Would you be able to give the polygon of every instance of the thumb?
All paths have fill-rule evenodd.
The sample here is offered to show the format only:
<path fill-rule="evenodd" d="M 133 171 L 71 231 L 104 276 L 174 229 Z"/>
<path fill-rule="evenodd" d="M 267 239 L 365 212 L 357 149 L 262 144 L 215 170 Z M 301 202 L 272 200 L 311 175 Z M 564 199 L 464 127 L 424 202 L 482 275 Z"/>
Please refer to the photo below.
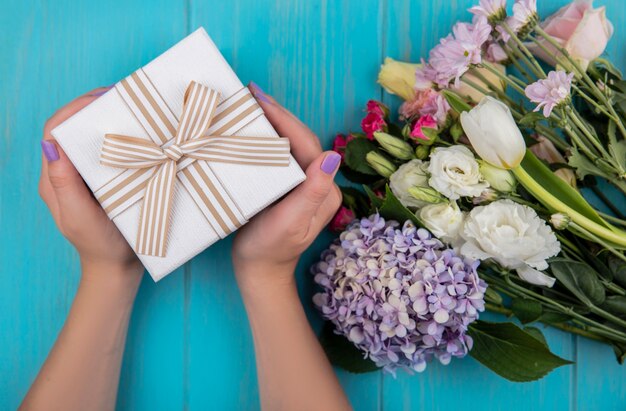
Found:
<path fill-rule="evenodd" d="M 319 208 L 325 201 L 334 186 L 333 180 L 339 166 L 341 158 L 339 154 L 333 151 L 327 151 L 320 155 L 310 163 L 306 170 L 307 179 L 293 191 L 281 202 L 278 205 L 281 209 L 287 211 L 283 215 L 291 217 L 295 222 L 306 219 L 310 220 L 317 212 Z"/>
<path fill-rule="evenodd" d="M 93 207 L 95 201 L 80 175 L 64 152 L 54 140 L 43 140 L 42 144 L 45 152 L 48 164 L 47 168 L 49 183 L 53 190 L 58 206 L 61 219 L 69 217 L 73 219 L 78 218 Z"/>

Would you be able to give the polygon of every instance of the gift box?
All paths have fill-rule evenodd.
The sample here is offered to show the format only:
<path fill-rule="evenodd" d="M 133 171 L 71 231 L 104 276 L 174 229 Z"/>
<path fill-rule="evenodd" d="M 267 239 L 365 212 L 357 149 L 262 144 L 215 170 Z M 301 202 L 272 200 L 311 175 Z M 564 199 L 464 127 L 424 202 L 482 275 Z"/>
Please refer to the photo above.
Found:
<path fill-rule="evenodd" d="M 217 241 L 239 228 L 253 216 L 288 192 L 304 180 L 305 175 L 290 154 L 288 140 L 279 137 L 246 87 L 242 84 L 204 30 L 200 28 L 148 64 L 115 85 L 112 89 L 54 129 L 52 134 L 73 163 L 104 209 L 134 250 L 156 282 Z"/>

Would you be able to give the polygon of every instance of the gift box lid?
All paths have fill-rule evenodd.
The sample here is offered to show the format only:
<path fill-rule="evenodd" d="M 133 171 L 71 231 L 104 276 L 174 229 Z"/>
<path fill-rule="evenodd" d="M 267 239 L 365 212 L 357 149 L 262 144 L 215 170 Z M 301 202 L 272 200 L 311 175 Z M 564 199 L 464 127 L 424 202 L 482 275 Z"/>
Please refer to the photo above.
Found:
<path fill-rule="evenodd" d="M 125 170 L 100 164 L 100 155 L 105 135 L 111 133 L 150 139 L 149 134 L 127 105 L 117 89 L 113 88 L 54 129 L 52 134 L 68 156 L 92 191 L 96 192 Z M 241 90 L 244 86 L 223 57 L 204 29 L 200 28 L 142 68 L 143 72 L 173 113 L 182 113 L 184 93 L 191 81 L 195 81 L 219 92 L 225 99 Z M 271 167 L 209 162 L 208 165 L 241 213 L 247 220 L 284 195 L 304 180 L 305 175 L 292 156 L 288 167 Z M 177 181 L 174 187 L 166 256 L 162 257 L 137 255 L 156 282 L 218 240 L 219 236 L 202 213 L 187 190 Z M 141 199 L 112 219 L 131 246 L 135 249 L 142 201 Z M 279 137 L 264 115 L 260 115 L 235 134 L 242 136 L 267 137 Z"/>

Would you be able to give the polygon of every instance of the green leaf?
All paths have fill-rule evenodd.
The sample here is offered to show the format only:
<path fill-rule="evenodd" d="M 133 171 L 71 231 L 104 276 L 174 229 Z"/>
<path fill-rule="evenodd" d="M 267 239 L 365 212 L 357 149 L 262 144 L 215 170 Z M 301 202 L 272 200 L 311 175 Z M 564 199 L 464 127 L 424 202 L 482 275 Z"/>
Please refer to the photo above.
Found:
<path fill-rule="evenodd" d="M 546 190 L 563 203 L 585 217 L 594 222 L 608 228 L 609 226 L 598 214 L 594 208 L 589 204 L 579 192 L 557 176 L 528 149 L 521 164 L 522 169 L 527 173 Z M 551 206 L 541 198 L 537 198 L 538 201 L 543 202 L 545 206 L 553 211 Z"/>
<path fill-rule="evenodd" d="M 551 311 L 545 311 L 539 320 L 543 323 L 552 325 L 555 324 L 560 324 L 570 321 L 571 317 L 565 314 L 559 312 Z"/>
<path fill-rule="evenodd" d="M 538 121 L 545 120 L 545 118 L 542 113 L 538 112 L 529 112 L 521 118 L 518 122 L 518 124 L 522 126 L 531 127 L 535 125 Z"/>
<path fill-rule="evenodd" d="M 626 262 L 611 254 L 607 259 L 608 266 L 612 273 L 613 273 L 613 277 L 615 282 L 623 287 L 626 287 Z"/>
<path fill-rule="evenodd" d="M 354 211 L 356 215 L 364 215 L 368 213 L 369 209 L 369 202 L 368 198 L 364 193 L 357 189 L 353 187 L 347 187 L 341 186 L 340 189 L 342 193 L 342 204 L 346 207 Z"/>
<path fill-rule="evenodd" d="M 330 362 L 334 365 L 353 373 L 365 373 L 379 370 L 374 362 L 368 359 L 364 358 L 364 353 L 357 348 L 353 343 L 343 336 L 338 335 L 334 333 L 334 327 L 332 323 L 326 322 L 320 335 L 319 340 Z"/>
<path fill-rule="evenodd" d="M 611 346 L 612 346 L 618 362 L 621 366 L 623 364 L 625 359 L 626 359 L 626 344 L 621 343 L 611 342 Z"/>
<path fill-rule="evenodd" d="M 383 199 L 382 199 L 376 195 L 372 189 L 368 186 L 363 184 L 363 188 L 366 194 L 369 198 L 373 209 L 378 209 L 381 207 L 383 203 Z"/>
<path fill-rule="evenodd" d="M 469 354 L 482 364 L 499 375 L 511 381 L 520 382 L 534 381 L 546 375 L 554 369 L 562 365 L 571 364 L 571 362 L 559 357 L 551 352 L 541 339 L 537 337 L 535 332 L 528 332 L 521 329 L 512 323 L 493 323 L 479 320 L 470 325 L 469 334 L 473 339 L 474 344 Z"/>
<path fill-rule="evenodd" d="M 397 221 L 401 224 L 408 220 L 412 221 L 417 226 L 423 226 L 416 215 L 403 205 L 395 196 L 387 184 L 385 198 L 379 210 L 381 216 L 388 220 L 393 220 Z"/>
<path fill-rule="evenodd" d="M 541 317 L 542 313 L 542 305 L 537 301 L 529 299 L 523 298 L 514 298 L 511 303 L 511 309 L 515 315 L 520 321 L 523 325 L 529 323 L 536 321 Z"/>
<path fill-rule="evenodd" d="M 343 176 L 349 181 L 354 183 L 363 184 L 371 184 L 383 178 L 379 174 L 373 175 L 361 173 L 352 169 L 346 165 L 343 165 L 340 169 Z"/>
<path fill-rule="evenodd" d="M 588 306 L 600 305 L 604 302 L 606 297 L 604 287 L 593 268 L 584 263 L 565 259 L 553 259 L 550 264 L 551 271 L 558 281 L 573 294 L 583 303 Z"/>
<path fill-rule="evenodd" d="M 523 328 L 524 331 L 530 334 L 535 338 L 543 343 L 543 345 L 547 348 L 549 348 L 547 341 L 545 337 L 539 328 L 532 326 L 528 326 Z"/>
<path fill-rule="evenodd" d="M 568 164 L 576 170 L 577 176 L 581 179 L 588 175 L 604 176 L 605 174 L 602 170 L 590 161 L 586 156 L 582 154 L 574 147 L 572 147 L 570 156 L 568 160 Z"/>
<path fill-rule="evenodd" d="M 608 146 L 608 150 L 619 163 L 622 168 L 626 169 L 626 140 L 621 140 L 621 141 L 609 144 Z"/>
<path fill-rule="evenodd" d="M 461 96 L 454 92 L 446 89 L 441 92 L 446 100 L 453 110 L 459 114 L 465 111 L 471 110 L 471 106 L 466 102 L 464 100 Z"/>
<path fill-rule="evenodd" d="M 611 313 L 621 318 L 626 318 L 626 296 L 621 296 L 615 295 L 617 296 L 608 296 L 604 302 L 601 306 L 602 309 Z"/>
<path fill-rule="evenodd" d="M 353 170 L 360 173 L 370 175 L 379 175 L 376 171 L 368 165 L 365 158 L 367 153 L 371 151 L 375 150 L 379 147 L 371 141 L 365 138 L 356 138 L 347 143 L 345 153 L 344 160 L 347 166 Z"/>
<path fill-rule="evenodd" d="M 452 125 L 449 130 L 450 134 L 453 139 L 454 142 L 458 142 L 459 138 L 464 135 L 464 131 L 461 126 L 460 122 L 456 121 Z"/>

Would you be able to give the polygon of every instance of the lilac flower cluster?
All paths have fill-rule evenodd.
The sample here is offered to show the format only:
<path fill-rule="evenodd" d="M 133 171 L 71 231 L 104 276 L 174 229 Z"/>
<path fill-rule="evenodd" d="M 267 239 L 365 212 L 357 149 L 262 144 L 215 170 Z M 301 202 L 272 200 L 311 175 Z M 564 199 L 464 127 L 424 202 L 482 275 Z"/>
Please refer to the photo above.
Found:
<path fill-rule="evenodd" d="M 484 294 L 487 284 L 478 278 L 476 270 L 479 261 L 463 259 L 424 229 L 415 227 L 409 220 L 401 228 L 396 221 L 386 221 L 377 214 L 352 223 L 329 248 L 322 253 L 321 261 L 312 267 L 315 281 L 324 289 L 312 299 L 325 318 L 333 322 L 337 333 L 346 337 L 379 366 L 392 373 L 399 368 L 421 372 L 433 357 L 447 365 L 453 357 L 464 357 L 471 348 L 472 340 L 466 333 L 469 324 L 478 318 L 478 313 L 484 310 Z"/>

